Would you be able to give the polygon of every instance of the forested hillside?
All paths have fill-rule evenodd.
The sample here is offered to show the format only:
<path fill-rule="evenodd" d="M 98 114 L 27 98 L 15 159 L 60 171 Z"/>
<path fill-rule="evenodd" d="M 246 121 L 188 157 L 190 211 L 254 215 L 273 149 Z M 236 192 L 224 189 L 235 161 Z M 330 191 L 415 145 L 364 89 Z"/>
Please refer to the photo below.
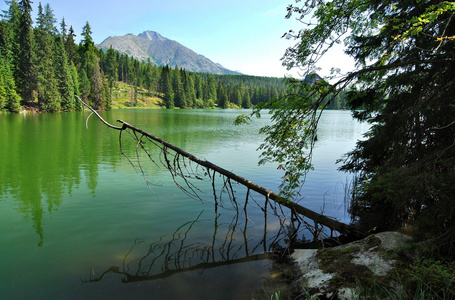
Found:
<path fill-rule="evenodd" d="M 0 22 L 0 109 L 15 112 L 21 110 L 21 106 L 30 109 L 48 112 L 82 110 L 81 105 L 75 101 L 75 94 L 97 109 L 107 110 L 111 109 L 113 90 L 121 82 L 128 84 L 132 90 L 130 103 L 133 107 L 137 100 L 137 89 L 147 89 L 149 94 L 163 99 L 167 108 L 178 107 L 182 108 L 241 107 L 248 108 L 257 103 L 267 101 L 273 97 L 279 97 L 285 94 L 285 84 L 282 79 L 239 75 L 217 75 L 193 73 L 177 67 L 158 66 L 149 62 L 142 62 L 112 49 L 100 50 L 96 48 L 91 36 L 92 32 L 88 21 L 82 29 L 80 44 L 75 43 L 76 34 L 72 26 L 68 27 L 63 17 L 59 23 L 48 3 L 43 7 L 40 2 L 35 22 L 31 17 L 31 1 L 27 0 L 20 1 L 8 0 L 9 9 L 3 12 Z"/>

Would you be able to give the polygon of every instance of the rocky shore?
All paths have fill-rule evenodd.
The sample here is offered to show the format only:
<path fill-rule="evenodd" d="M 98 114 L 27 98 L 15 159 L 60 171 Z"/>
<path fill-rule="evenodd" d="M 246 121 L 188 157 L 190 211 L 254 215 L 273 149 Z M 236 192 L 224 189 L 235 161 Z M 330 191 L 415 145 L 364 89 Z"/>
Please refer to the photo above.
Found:
<path fill-rule="evenodd" d="M 396 267 L 400 258 L 399 251 L 411 237 L 398 232 L 382 232 L 361 240 L 331 248 L 319 249 L 297 249 L 292 253 L 291 258 L 297 269 L 297 275 L 292 285 L 299 288 L 300 293 L 296 298 L 327 299 L 349 299 L 358 298 L 358 285 L 371 287 L 379 285 L 384 286 L 395 294 L 400 294 L 401 285 L 393 279 L 397 272 Z"/>

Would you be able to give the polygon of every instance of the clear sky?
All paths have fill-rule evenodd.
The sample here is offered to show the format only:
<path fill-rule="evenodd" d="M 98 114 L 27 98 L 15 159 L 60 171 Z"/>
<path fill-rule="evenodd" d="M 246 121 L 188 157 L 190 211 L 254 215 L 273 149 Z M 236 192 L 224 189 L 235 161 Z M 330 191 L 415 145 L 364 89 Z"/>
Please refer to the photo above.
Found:
<path fill-rule="evenodd" d="M 68 27 L 72 25 L 79 41 L 84 23 L 88 21 L 93 32 L 92 37 L 96 43 L 100 43 L 109 36 L 121 36 L 129 33 L 138 34 L 147 30 L 155 31 L 168 38 L 176 41 L 198 53 L 227 68 L 250 75 L 282 77 L 287 74 L 298 75 L 296 70 L 289 72 L 282 66 L 280 60 L 288 47 L 294 45 L 297 41 L 281 38 L 290 29 L 299 30 L 303 25 L 294 19 L 285 19 L 286 7 L 294 2 L 294 0 L 159 0 L 49 0 L 41 2 L 43 8 L 48 2 L 59 24 L 63 16 Z M 331 67 L 343 67 L 344 60 L 338 57 L 339 53 L 328 58 L 321 73 L 327 73 Z M 32 4 L 35 21 L 39 1 L 34 0 Z M 8 6 L 1 0 L 0 9 L 4 10 Z"/>

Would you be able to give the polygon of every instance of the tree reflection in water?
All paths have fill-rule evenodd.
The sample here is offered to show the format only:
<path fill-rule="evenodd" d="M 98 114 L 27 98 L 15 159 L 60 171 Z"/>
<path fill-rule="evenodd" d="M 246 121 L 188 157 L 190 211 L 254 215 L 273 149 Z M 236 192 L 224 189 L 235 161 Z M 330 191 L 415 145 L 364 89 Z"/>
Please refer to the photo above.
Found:
<path fill-rule="evenodd" d="M 222 216 L 226 215 L 224 209 L 221 214 L 216 210 L 213 227 L 213 235 L 210 242 L 201 242 L 196 235 L 198 234 L 197 224 L 206 221 L 201 219 L 203 211 L 193 220 L 185 223 L 178 227 L 170 237 L 163 236 L 158 240 L 151 243 L 148 247 L 144 247 L 145 240 L 136 239 L 119 264 L 108 268 L 98 275 L 92 267 L 89 278 L 82 279 L 84 283 L 101 281 L 109 274 L 122 274 L 122 283 L 128 283 L 149 280 L 163 279 L 179 273 L 195 271 L 203 272 L 204 270 L 229 265 L 251 262 L 259 260 L 271 260 L 284 255 L 297 240 L 297 236 L 301 236 L 300 242 L 305 242 L 304 232 L 314 228 L 301 220 L 287 221 L 285 216 L 277 206 L 267 205 L 263 208 L 264 213 L 262 221 L 264 225 L 262 234 L 258 236 L 249 232 L 249 224 L 253 222 L 248 218 L 246 200 L 245 204 L 242 208 L 237 205 L 230 222 L 223 222 Z M 267 224 L 279 223 L 278 230 L 267 228 Z"/>
<path fill-rule="evenodd" d="M 203 201 L 201 196 L 207 188 L 196 185 L 197 182 L 210 182 L 215 206 L 212 243 L 202 241 L 196 237 L 191 237 L 195 226 L 200 222 L 201 212 L 197 218 L 178 227 L 171 237 L 152 242 L 148 248 L 136 258 L 132 253 L 136 253 L 144 241 L 137 239 L 125 255 L 120 266 L 111 266 L 98 276 L 93 269 L 88 279 L 83 279 L 83 282 L 98 282 L 111 273 L 124 275 L 121 281 L 125 283 L 166 278 L 178 273 L 194 271 L 201 271 L 222 266 L 259 260 L 270 259 L 271 253 L 286 253 L 297 240 L 304 241 L 309 235 L 315 241 L 328 237 L 332 238 L 333 231 L 325 229 L 320 223 L 314 221 L 314 225 L 310 225 L 307 218 L 294 212 L 297 206 L 304 211 L 309 211 L 296 204 L 290 205 L 289 201 L 270 200 L 272 192 L 242 178 L 238 176 L 207 161 L 203 161 L 184 151 L 154 136 L 124 122 L 119 121 L 124 124 L 122 128 L 114 127 L 120 131 L 119 139 L 121 152 L 138 172 L 142 174 L 150 189 L 153 184 L 147 179 L 146 172 L 148 165 L 144 166 L 143 159 L 163 170 L 167 170 L 178 187 L 189 196 Z M 263 220 L 255 224 L 263 224 L 262 234 L 258 234 L 257 226 L 252 234 L 248 234 L 249 226 L 248 207 L 255 203 L 255 208 L 263 211 Z M 135 141 L 135 151 L 124 150 L 122 144 L 122 134 L 125 130 Z M 246 197 L 241 201 L 237 200 L 232 180 L 247 187 Z M 220 222 L 220 208 L 233 211 L 230 222 Z M 261 194 L 266 200 L 259 204 L 250 193 L 251 189 Z M 318 214 L 315 219 L 323 223 L 338 222 Z M 349 231 L 348 227 L 340 223 L 338 228 Z M 281 205 L 291 209 L 284 212 Z M 268 228 L 271 223 L 275 224 L 273 229 Z M 227 196 L 229 209 L 224 201 Z"/>

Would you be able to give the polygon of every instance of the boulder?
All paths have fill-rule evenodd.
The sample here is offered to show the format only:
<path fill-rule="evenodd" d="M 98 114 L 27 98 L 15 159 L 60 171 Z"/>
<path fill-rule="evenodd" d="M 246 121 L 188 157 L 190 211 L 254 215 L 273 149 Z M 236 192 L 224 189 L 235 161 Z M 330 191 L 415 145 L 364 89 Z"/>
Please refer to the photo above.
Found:
<path fill-rule="evenodd" d="M 302 287 L 306 294 L 314 297 L 336 299 L 351 299 L 355 297 L 356 287 L 359 283 L 366 285 L 369 280 L 387 285 L 397 293 L 397 283 L 390 279 L 388 275 L 394 273 L 395 265 L 399 257 L 397 253 L 397 248 L 405 246 L 405 243 L 411 239 L 409 236 L 398 232 L 382 232 L 354 242 L 335 247 L 316 250 L 312 249 L 296 249 L 291 256 L 298 268 L 301 274 L 297 280 L 297 284 Z"/>

